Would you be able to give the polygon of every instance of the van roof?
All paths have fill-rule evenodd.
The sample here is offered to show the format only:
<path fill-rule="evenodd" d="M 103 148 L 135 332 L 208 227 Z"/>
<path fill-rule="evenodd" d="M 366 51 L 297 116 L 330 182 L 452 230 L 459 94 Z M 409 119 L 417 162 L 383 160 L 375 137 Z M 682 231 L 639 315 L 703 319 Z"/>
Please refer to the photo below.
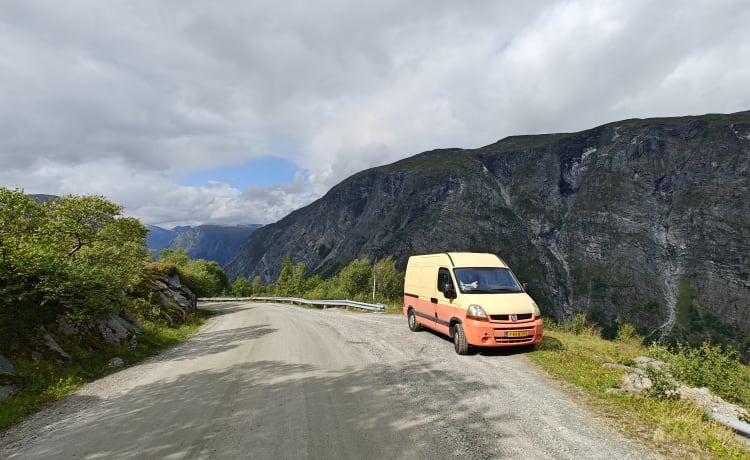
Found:
<path fill-rule="evenodd" d="M 507 267 L 503 260 L 498 257 L 497 255 L 489 253 L 455 252 L 447 252 L 448 255 L 452 261 L 455 267 Z"/>
<path fill-rule="evenodd" d="M 409 257 L 409 265 L 418 266 L 432 266 L 436 264 L 441 264 L 461 268 L 495 267 L 508 268 L 508 265 L 501 258 L 494 254 L 490 253 L 456 252 L 445 252 L 441 253 L 416 255 Z"/>

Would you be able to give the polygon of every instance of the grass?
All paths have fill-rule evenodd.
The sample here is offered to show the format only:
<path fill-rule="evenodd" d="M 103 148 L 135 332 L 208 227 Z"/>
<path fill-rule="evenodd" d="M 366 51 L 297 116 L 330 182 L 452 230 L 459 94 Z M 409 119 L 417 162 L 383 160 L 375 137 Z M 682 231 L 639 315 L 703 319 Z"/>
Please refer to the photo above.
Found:
<path fill-rule="evenodd" d="M 670 351 L 664 347 L 645 347 L 640 344 L 640 337 L 632 336 L 610 341 L 602 339 L 595 327 L 582 327 L 579 323 L 577 332 L 560 330 L 554 325 L 546 330 L 544 339 L 528 357 L 580 397 L 601 416 L 608 419 L 629 437 L 637 439 L 647 446 L 670 458 L 750 459 L 750 452 L 731 430 L 708 419 L 698 407 L 686 401 L 607 391 L 612 388 L 619 388 L 623 370 L 604 366 L 605 362 L 630 365 L 637 356 L 649 356 L 670 362 L 687 361 L 695 363 L 688 358 L 718 362 L 724 371 L 723 376 L 735 385 L 741 385 L 733 392 L 750 398 L 749 379 L 742 382 L 742 378 L 750 376 L 748 367 L 742 365 L 730 355 L 710 347 L 702 352 L 687 352 L 685 348 Z M 693 366 L 710 373 L 709 364 Z M 747 408 L 746 400 L 737 402 Z M 683 364 L 682 369 L 691 367 Z"/>
<path fill-rule="evenodd" d="M 184 325 L 177 327 L 169 327 L 156 323 L 144 322 L 144 331 L 138 334 L 138 346 L 133 350 L 126 347 L 110 347 L 93 353 L 79 344 L 68 342 L 60 344 L 74 357 L 69 364 L 58 365 L 45 361 L 34 361 L 30 359 L 22 359 L 14 363 L 18 377 L 23 389 L 11 397 L 0 402 L 0 428 L 6 427 L 33 413 L 46 404 L 59 399 L 71 393 L 87 383 L 114 372 L 108 365 L 109 360 L 116 356 L 121 358 L 127 366 L 138 362 L 178 343 L 197 330 L 210 316 L 209 312 L 199 310 L 198 314 L 194 316 Z"/>

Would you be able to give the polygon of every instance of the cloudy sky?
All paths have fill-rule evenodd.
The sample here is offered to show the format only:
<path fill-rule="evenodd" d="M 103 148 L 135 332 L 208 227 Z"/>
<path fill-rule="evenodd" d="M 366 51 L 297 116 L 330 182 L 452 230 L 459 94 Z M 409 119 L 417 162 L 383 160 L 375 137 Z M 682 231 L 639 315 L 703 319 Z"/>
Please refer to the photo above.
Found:
<path fill-rule="evenodd" d="M 503 1 L 409 0 L 190 1 L 186 0 L 0 0 L 0 186 L 22 189 L 28 193 L 100 195 L 125 206 L 125 213 L 162 226 L 208 223 L 270 223 L 307 204 L 353 173 L 435 148 L 484 146 L 509 135 L 577 131 L 624 118 L 734 112 L 750 109 L 750 2 L 742 0 Z"/>

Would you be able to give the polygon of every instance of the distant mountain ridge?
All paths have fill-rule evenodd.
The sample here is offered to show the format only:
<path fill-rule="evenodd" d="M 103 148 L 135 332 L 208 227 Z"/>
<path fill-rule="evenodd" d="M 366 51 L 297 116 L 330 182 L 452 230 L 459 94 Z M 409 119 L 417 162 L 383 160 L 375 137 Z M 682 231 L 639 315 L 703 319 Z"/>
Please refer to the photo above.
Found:
<path fill-rule="evenodd" d="M 531 292 L 548 316 L 563 319 L 584 311 L 611 335 L 622 322 L 634 323 L 653 338 L 667 337 L 700 340 L 725 340 L 747 349 L 750 341 L 750 111 L 733 114 L 619 121 L 581 132 L 510 137 L 478 149 L 448 149 L 425 152 L 395 163 L 363 171 L 341 182 L 320 199 L 253 233 L 225 269 L 231 277 L 260 275 L 266 282 L 275 281 L 287 253 L 316 273 L 332 273 L 356 258 L 377 259 L 393 255 L 403 269 L 408 255 L 453 250 L 485 251 L 500 254 L 531 287 Z"/>
<path fill-rule="evenodd" d="M 250 235 L 263 225 L 258 224 L 232 225 L 205 224 L 194 227 L 186 226 L 176 227 L 170 230 L 148 224 L 149 233 L 146 238 L 146 245 L 157 256 L 162 249 L 167 248 L 175 249 L 183 247 L 192 259 L 202 259 L 216 261 L 220 266 L 224 266 L 234 257 L 241 246 Z"/>
<path fill-rule="evenodd" d="M 194 259 L 202 259 L 215 261 L 222 266 L 226 265 L 236 254 L 238 250 L 247 238 L 262 225 L 258 224 L 239 224 L 233 225 L 207 224 L 194 227 L 190 226 L 178 226 L 171 229 L 167 229 L 152 225 L 145 225 L 149 232 L 146 237 L 146 246 L 156 257 L 163 248 L 184 248 L 189 256 Z M 59 199 L 59 196 L 46 194 L 30 194 L 29 196 L 41 204 L 51 200 Z"/>

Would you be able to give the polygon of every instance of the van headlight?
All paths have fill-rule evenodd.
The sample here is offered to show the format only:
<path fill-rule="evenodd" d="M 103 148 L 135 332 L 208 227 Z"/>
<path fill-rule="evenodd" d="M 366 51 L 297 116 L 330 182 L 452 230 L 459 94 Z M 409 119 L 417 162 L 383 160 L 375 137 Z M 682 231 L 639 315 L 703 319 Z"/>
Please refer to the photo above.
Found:
<path fill-rule="evenodd" d="M 534 314 L 535 318 L 541 317 L 541 313 L 540 309 L 537 304 L 533 301 L 532 302 L 533 316 Z"/>
<path fill-rule="evenodd" d="M 466 317 L 472 319 L 483 321 L 489 321 L 488 315 L 485 311 L 480 305 L 473 304 L 468 307 Z"/>

